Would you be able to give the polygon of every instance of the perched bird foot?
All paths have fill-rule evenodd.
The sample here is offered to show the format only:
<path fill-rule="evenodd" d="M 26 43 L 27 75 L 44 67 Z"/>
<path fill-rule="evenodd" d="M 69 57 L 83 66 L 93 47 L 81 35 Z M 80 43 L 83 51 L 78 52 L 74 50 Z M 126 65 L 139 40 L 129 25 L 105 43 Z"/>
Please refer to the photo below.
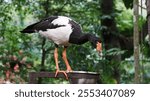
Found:
<path fill-rule="evenodd" d="M 63 70 L 59 71 L 61 70 L 56 70 L 55 75 L 56 78 L 58 74 L 59 73 L 63 73 L 65 75 L 66 79 L 67 80 L 68 80 L 68 76 L 66 72 L 67 71 L 61 71 Z"/>
<path fill-rule="evenodd" d="M 72 72 L 72 69 L 67 69 L 66 71 L 67 73 Z"/>

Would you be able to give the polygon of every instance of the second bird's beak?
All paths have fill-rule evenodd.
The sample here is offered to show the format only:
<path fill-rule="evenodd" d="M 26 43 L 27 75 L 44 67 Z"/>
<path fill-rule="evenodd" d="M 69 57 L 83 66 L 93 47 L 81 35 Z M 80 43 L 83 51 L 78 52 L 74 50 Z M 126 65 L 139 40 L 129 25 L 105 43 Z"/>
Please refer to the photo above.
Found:
<path fill-rule="evenodd" d="M 102 56 L 102 43 L 98 42 L 97 41 L 96 48 L 96 49 L 100 56 Z"/>

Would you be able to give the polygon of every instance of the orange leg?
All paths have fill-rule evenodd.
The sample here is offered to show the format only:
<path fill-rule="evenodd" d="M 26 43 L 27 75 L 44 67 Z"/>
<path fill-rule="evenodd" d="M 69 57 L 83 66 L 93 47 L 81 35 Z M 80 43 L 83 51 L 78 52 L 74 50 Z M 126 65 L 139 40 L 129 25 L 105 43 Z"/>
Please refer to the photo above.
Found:
<path fill-rule="evenodd" d="M 54 52 L 54 56 L 56 67 L 55 78 L 58 74 L 59 73 L 63 73 L 65 76 L 67 80 L 68 78 L 68 77 L 66 73 L 66 71 L 61 71 L 59 70 L 58 59 L 58 48 L 55 48 Z"/>
<path fill-rule="evenodd" d="M 69 72 L 73 71 L 72 70 L 70 65 L 69 64 L 68 60 L 67 59 L 66 53 L 66 49 L 65 47 L 62 53 L 62 57 L 66 65 L 67 69 L 66 71 Z"/>
<path fill-rule="evenodd" d="M 55 48 L 54 53 L 54 57 L 56 66 L 56 70 L 59 70 L 58 59 L 58 48 Z"/>

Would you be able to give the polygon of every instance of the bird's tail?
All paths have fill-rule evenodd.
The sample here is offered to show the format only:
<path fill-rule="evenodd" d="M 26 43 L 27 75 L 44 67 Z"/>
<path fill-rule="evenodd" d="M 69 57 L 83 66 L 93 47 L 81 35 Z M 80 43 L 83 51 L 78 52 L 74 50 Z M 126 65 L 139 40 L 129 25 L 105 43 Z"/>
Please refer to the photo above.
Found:
<path fill-rule="evenodd" d="M 34 33 L 36 29 L 33 27 L 38 23 L 34 23 L 34 24 L 28 26 L 24 29 L 21 31 L 19 32 L 24 33 Z"/>

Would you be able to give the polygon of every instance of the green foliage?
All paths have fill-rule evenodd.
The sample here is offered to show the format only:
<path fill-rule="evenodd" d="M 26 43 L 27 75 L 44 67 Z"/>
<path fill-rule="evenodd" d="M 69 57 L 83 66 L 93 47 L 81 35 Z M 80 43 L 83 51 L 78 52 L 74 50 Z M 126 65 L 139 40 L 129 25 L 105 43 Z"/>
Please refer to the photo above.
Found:
<path fill-rule="evenodd" d="M 20 31 L 22 27 L 18 21 L 19 21 L 19 17 L 15 8 L 14 9 L 15 5 L 12 3 L 3 1 L 2 4 L 1 6 L 0 4 L 0 10 L 1 8 L 0 14 L 1 18 L 0 28 L 1 35 L 0 36 L 0 58 L 1 62 L 0 66 L 1 76 L 2 74 L 4 75 L 7 69 L 13 68 L 14 67 L 9 67 L 4 64 L 8 63 L 13 61 L 9 59 L 9 56 L 14 56 L 20 57 L 20 55 L 18 53 L 21 49 L 25 51 L 32 47 L 29 42 L 31 39 L 32 38 L 28 36 L 24 36 L 24 35 L 20 33 Z M 26 83 L 27 80 L 27 77 L 24 76 L 27 76 L 27 72 L 26 69 L 22 69 L 19 75 L 22 77 L 20 78 L 24 79 Z M 28 57 L 31 60 L 30 58 L 32 58 L 31 54 L 29 52 L 25 52 L 25 54 L 24 55 Z M 5 76 L 2 77 L 5 78 Z"/>
<path fill-rule="evenodd" d="M 150 53 L 149 55 L 150 51 L 149 44 L 148 43 L 144 43 L 142 47 L 142 51 L 145 57 L 148 57 L 146 58 L 150 57 Z"/>
<path fill-rule="evenodd" d="M 125 51 L 123 50 L 121 50 L 117 48 L 112 48 L 108 50 L 107 50 L 105 54 L 108 56 L 112 56 L 121 55 L 125 53 Z"/>
<path fill-rule="evenodd" d="M 133 13 L 132 15 L 133 11 L 130 9 L 126 9 L 122 2 L 120 1 L 118 2 L 117 2 L 115 6 L 116 6 L 116 10 L 119 11 L 117 14 L 116 18 L 115 18 L 117 22 L 117 27 L 119 31 L 119 33 L 121 33 L 126 36 L 128 37 L 133 35 Z M 127 1 L 129 0 L 124 0 Z"/>
<path fill-rule="evenodd" d="M 121 83 L 126 83 L 124 84 L 129 83 L 133 83 L 134 81 L 134 74 L 133 61 L 129 59 L 130 60 L 125 60 L 121 62 L 120 66 L 122 67 L 121 70 L 122 73 L 121 78 Z"/>

